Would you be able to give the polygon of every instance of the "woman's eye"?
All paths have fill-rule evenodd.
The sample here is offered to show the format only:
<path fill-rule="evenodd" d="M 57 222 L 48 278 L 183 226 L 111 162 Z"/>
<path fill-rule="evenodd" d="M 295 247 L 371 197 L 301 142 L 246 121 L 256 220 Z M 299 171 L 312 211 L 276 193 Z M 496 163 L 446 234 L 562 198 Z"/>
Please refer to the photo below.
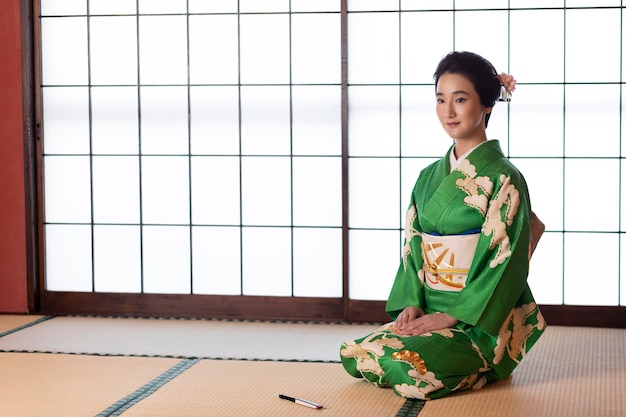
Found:
<path fill-rule="evenodd" d="M 458 99 L 457 97 L 456 102 L 461 103 L 465 101 L 466 99 L 461 97 L 459 98 Z"/>

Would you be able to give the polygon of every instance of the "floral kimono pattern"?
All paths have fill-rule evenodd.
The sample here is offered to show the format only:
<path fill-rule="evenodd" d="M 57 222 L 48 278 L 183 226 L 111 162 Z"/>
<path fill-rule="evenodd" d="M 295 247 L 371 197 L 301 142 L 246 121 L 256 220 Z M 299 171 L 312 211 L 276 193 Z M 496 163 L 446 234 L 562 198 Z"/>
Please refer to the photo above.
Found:
<path fill-rule="evenodd" d="M 455 392 L 481 388 L 488 383 L 507 378 L 537 340 L 545 328 L 545 322 L 533 298 L 527 280 L 531 252 L 530 231 L 530 202 L 524 177 L 504 156 L 497 141 L 487 141 L 475 149 L 450 173 L 449 154 L 422 171 L 413 190 L 407 216 L 403 257 L 387 302 L 386 311 L 394 321 L 401 311 L 408 306 L 417 306 L 427 313 L 445 312 L 459 321 L 455 327 L 415 336 L 403 336 L 395 333 L 393 321 L 361 339 L 342 344 L 340 354 L 344 368 L 354 377 L 363 377 L 380 387 L 392 387 L 397 394 L 408 398 L 433 399 Z"/>

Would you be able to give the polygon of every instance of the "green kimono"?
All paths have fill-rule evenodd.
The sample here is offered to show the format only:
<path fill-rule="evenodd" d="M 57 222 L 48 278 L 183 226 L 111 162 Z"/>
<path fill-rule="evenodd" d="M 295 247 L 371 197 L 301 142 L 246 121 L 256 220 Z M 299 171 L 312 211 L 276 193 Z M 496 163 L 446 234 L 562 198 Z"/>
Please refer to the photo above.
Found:
<path fill-rule="evenodd" d="M 364 377 L 378 386 L 392 387 L 397 394 L 408 398 L 433 399 L 455 392 L 481 388 L 488 383 L 507 378 L 540 336 L 545 327 L 545 322 L 533 298 L 527 282 L 530 253 L 530 202 L 524 178 L 502 153 L 498 141 L 486 141 L 476 148 L 450 173 L 450 149 L 446 156 L 422 171 L 413 190 L 407 216 L 403 257 L 386 306 L 387 312 L 394 321 L 401 311 L 408 306 L 418 307 L 427 313 L 445 312 L 460 322 L 455 327 L 413 336 L 404 336 L 394 333 L 394 322 L 390 323 L 361 339 L 343 344 L 341 348 L 341 359 L 346 370 L 355 377 Z"/>

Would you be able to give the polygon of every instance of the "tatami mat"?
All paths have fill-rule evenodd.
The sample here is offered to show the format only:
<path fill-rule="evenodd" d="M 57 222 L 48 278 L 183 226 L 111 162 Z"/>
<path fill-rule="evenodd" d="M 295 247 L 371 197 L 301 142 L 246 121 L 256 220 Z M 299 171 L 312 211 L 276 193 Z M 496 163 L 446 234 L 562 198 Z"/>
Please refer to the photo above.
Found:
<path fill-rule="evenodd" d="M 407 401 L 394 395 L 390 389 L 381 389 L 347 375 L 336 361 L 340 342 L 368 333 L 376 325 L 354 325 L 212 321 L 208 320 L 165 320 L 76 317 L 39 318 L 30 324 L 0 315 L 0 328 L 14 329 L 0 334 L 0 393 L 0 417 L 63 417 L 209 416 L 343 416 L 438 417 L 457 415 L 471 417 L 624 417 L 626 411 L 626 329 L 611 329 L 549 326 L 543 336 L 509 379 L 473 392 L 454 395 L 424 403 Z M 277 398 L 280 393 L 300 397 L 324 404 L 324 409 L 318 412 Z M 261 361 L 220 360 L 206 358 L 228 358 L 244 357 Z M 75 355 L 42 353 L 64 351 Z"/>
<path fill-rule="evenodd" d="M 0 417 L 70 417 L 95 416 L 121 399 L 129 395 L 166 371 L 180 361 L 179 359 L 154 358 L 106 357 L 67 355 L 0 353 Z"/>
<path fill-rule="evenodd" d="M 611 329 L 549 326 L 543 336 L 517 368 L 509 379 L 470 393 L 465 393 L 427 402 L 418 417 L 446 417 L 456 415 L 469 417 L 626 417 L 626 329 Z"/>
<path fill-rule="evenodd" d="M 270 362 L 203 360 L 144 400 L 123 413 L 120 417 L 136 417 L 143 416 L 160 417 L 171 416 L 200 417 L 210 416 L 219 417 L 244 416 L 267 417 L 288 416 L 292 417 L 307 416 L 341 417 L 360 416 L 395 417 L 405 401 L 388 390 L 378 389 L 363 381 L 353 379 L 346 374 L 340 364 L 325 363 Z M 322 404 L 324 408 L 318 411 L 277 398 L 280 393 L 302 398 Z"/>
<path fill-rule="evenodd" d="M 376 325 L 285 323 L 206 320 L 144 319 L 93 317 L 55 317 L 0 339 L 0 351 L 20 351 L 148 356 L 160 356 L 275 360 L 339 361 L 339 347 L 345 341 L 360 337 L 376 329 Z"/>
<path fill-rule="evenodd" d="M 37 322 L 45 318 L 45 316 L 33 315 L 0 315 L 0 336 L 8 332 L 19 329 L 30 324 Z"/>

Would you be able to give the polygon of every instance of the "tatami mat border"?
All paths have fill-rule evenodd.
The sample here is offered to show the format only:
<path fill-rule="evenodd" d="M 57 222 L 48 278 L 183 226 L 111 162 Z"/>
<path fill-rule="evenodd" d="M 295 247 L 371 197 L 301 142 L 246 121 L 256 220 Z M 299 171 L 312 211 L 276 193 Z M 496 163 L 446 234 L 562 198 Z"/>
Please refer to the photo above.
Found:
<path fill-rule="evenodd" d="M 150 395 L 197 363 L 200 359 L 184 359 L 162 374 L 134 392 L 126 397 L 118 401 L 103 411 L 96 415 L 96 417 L 115 417 L 120 415 L 134 405 Z"/>
<path fill-rule="evenodd" d="M 52 319 L 54 316 L 45 316 L 38 319 L 15 328 L 8 330 L 4 332 L 0 333 L 0 338 L 6 336 L 36 325 L 48 320 Z"/>
<path fill-rule="evenodd" d="M 411 399 L 407 399 L 402 407 L 398 412 L 397 417 L 417 417 L 423 408 L 426 403 L 426 400 Z"/>
<path fill-rule="evenodd" d="M 72 314 L 74 315 L 50 316 L 50 318 L 59 317 L 88 318 L 102 318 L 117 319 L 140 320 L 171 321 L 193 321 L 216 322 L 260 323 L 273 323 L 296 324 L 315 324 L 351 326 L 373 326 L 385 324 L 384 322 L 356 322 L 332 321 L 310 320 L 271 320 L 249 319 L 225 318 L 213 318 L 191 317 L 171 317 L 149 316 L 131 316 L 109 315 L 92 315 Z"/>
<path fill-rule="evenodd" d="M 221 357 L 199 356 L 169 355 L 150 355 L 128 354 L 122 354 L 79 352 L 53 351 L 33 350 L 17 350 L 13 349 L 7 350 L 0 349 L 0 353 L 47 354 L 53 355 L 58 354 L 82 356 L 113 357 L 153 358 L 191 360 L 221 360 L 228 361 L 232 360 L 239 361 L 262 362 L 282 362 L 305 363 L 341 363 L 341 360 L 309 360 L 287 359 L 250 358 L 242 357 Z"/>

